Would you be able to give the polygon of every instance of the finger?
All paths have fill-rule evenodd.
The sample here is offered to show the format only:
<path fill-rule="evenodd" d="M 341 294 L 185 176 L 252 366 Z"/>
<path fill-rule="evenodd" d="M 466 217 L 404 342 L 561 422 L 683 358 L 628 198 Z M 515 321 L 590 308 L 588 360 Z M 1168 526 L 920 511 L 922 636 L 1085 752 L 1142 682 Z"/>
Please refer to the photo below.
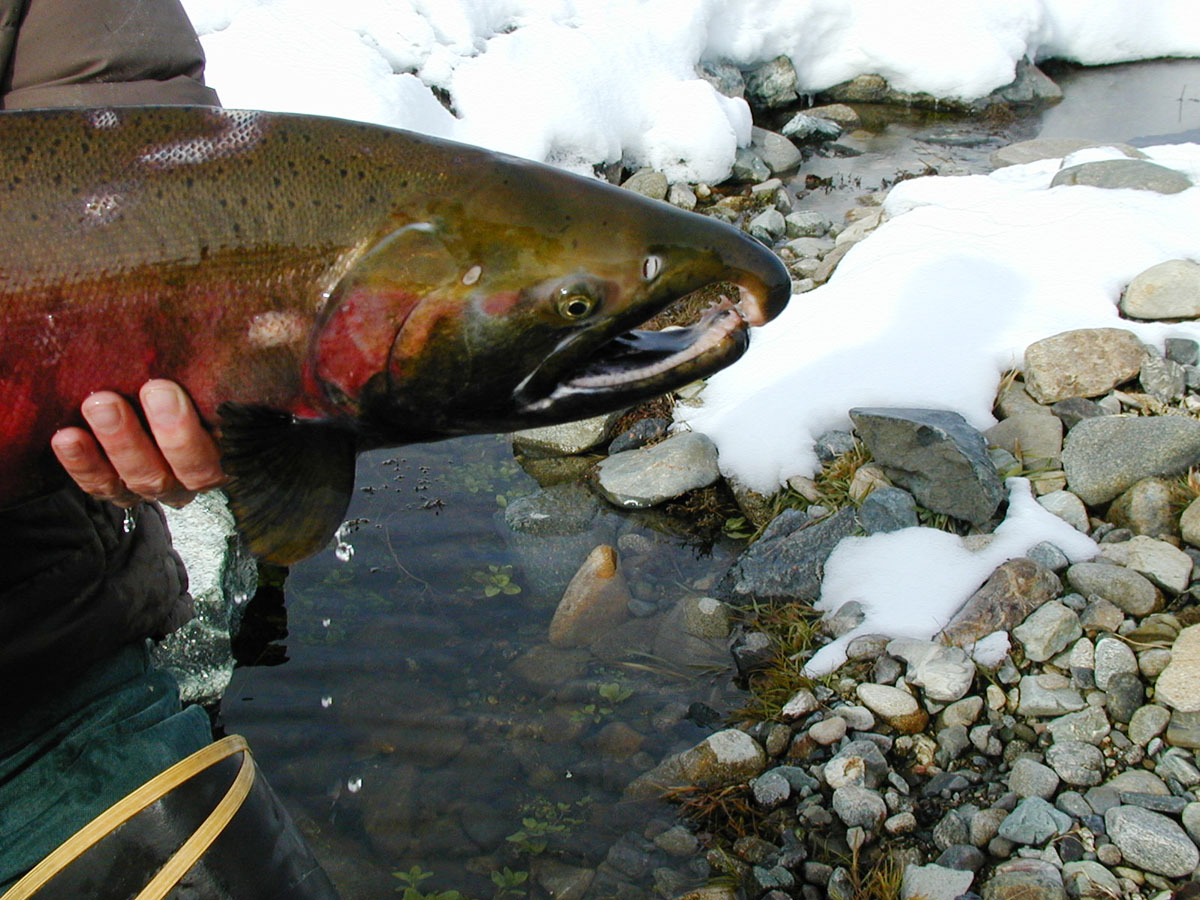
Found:
<path fill-rule="evenodd" d="M 205 428 L 188 397 L 178 385 L 170 381 L 153 380 L 145 384 L 140 393 L 141 402 L 150 428 L 159 449 L 179 483 L 190 491 L 202 491 L 219 486 L 227 480 L 221 469 L 220 450 L 209 432 Z"/>
<path fill-rule="evenodd" d="M 105 391 L 90 395 L 82 405 L 83 416 L 118 476 L 130 491 L 144 498 L 176 500 L 175 494 L 183 489 L 167 462 L 158 451 L 130 405 L 119 395 Z"/>
<path fill-rule="evenodd" d="M 67 474 L 87 493 L 97 498 L 110 501 L 120 506 L 132 506 L 140 499 L 125 486 L 91 434 L 82 428 L 70 427 L 59 431 L 51 437 L 51 447 Z"/>

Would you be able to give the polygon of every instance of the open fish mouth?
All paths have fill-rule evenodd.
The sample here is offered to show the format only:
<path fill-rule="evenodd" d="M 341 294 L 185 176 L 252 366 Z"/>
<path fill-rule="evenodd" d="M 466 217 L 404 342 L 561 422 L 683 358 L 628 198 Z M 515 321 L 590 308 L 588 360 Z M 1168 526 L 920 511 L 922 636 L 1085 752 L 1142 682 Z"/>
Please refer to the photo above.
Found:
<path fill-rule="evenodd" d="M 557 369 L 559 376 L 547 394 L 523 404 L 530 413 L 558 411 L 578 400 L 592 402 L 608 396 L 615 402 L 633 402 L 671 390 L 707 376 L 732 363 L 744 353 L 749 343 L 748 327 L 765 323 L 770 318 L 758 298 L 741 286 L 727 284 L 717 300 L 693 326 L 669 327 L 659 330 L 628 330 L 588 348 L 579 346 L 563 348 L 573 359 L 551 359 L 523 384 L 517 395 L 529 396 L 539 378 Z"/>

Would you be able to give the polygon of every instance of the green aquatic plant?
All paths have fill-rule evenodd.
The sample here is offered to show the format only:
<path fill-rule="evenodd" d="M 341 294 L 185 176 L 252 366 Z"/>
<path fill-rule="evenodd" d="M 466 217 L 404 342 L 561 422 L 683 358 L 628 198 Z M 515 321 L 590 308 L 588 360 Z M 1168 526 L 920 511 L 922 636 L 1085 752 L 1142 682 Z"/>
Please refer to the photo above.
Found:
<path fill-rule="evenodd" d="M 618 682 L 610 682 L 597 685 L 596 689 L 599 696 L 600 702 L 586 704 L 571 715 L 574 721 L 590 720 L 594 723 L 598 723 L 614 712 L 614 707 L 628 699 L 633 695 L 633 691 Z"/>
<path fill-rule="evenodd" d="M 418 864 L 414 864 L 408 871 L 394 871 L 392 875 L 402 882 L 395 890 L 402 893 L 402 900 L 471 900 L 467 896 L 456 890 L 423 892 L 420 888 L 421 883 L 434 876 L 433 872 L 426 871 Z"/>
<path fill-rule="evenodd" d="M 529 879 L 529 871 L 519 870 L 514 871 L 506 865 L 502 870 L 492 872 L 490 876 L 492 883 L 496 886 L 497 890 L 492 900 L 502 900 L 500 898 L 525 896 L 527 890 L 524 886 Z"/>
<path fill-rule="evenodd" d="M 486 570 L 477 570 L 471 573 L 472 580 L 482 588 L 484 596 L 489 598 L 501 595 L 513 595 L 521 593 L 521 588 L 513 579 L 513 565 L 494 566 L 489 564 Z"/>
<path fill-rule="evenodd" d="M 584 819 L 579 815 L 591 802 L 591 797 L 585 797 L 572 803 L 551 801 L 545 798 L 538 798 L 522 805 L 521 828 L 505 838 L 521 853 L 532 857 L 540 854 L 546 850 L 550 838 L 556 835 L 569 836 L 574 827 L 584 823 Z"/>

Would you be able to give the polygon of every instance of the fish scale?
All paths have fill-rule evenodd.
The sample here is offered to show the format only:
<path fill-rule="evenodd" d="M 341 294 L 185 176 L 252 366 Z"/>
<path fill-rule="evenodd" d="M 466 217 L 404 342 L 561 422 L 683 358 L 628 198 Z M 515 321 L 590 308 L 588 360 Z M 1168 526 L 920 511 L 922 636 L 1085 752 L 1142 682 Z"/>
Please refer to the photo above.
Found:
<path fill-rule="evenodd" d="M 0 113 L 0 442 L 0 506 L 53 488 L 64 477 L 46 449 L 55 429 L 80 421 L 78 406 L 91 390 L 111 389 L 132 397 L 149 377 L 173 378 L 184 386 L 221 445 L 234 515 L 256 553 L 278 562 L 292 562 L 320 548 L 340 522 L 352 486 L 354 454 L 366 448 L 563 421 L 619 408 L 708 374 L 741 355 L 747 323 L 760 324 L 781 310 L 791 291 L 785 268 L 766 248 L 727 225 L 539 164 L 399 130 L 328 118 L 199 107 L 122 107 Z M 633 328 L 682 295 L 717 282 L 729 282 L 723 301 L 695 327 L 649 338 Z"/>

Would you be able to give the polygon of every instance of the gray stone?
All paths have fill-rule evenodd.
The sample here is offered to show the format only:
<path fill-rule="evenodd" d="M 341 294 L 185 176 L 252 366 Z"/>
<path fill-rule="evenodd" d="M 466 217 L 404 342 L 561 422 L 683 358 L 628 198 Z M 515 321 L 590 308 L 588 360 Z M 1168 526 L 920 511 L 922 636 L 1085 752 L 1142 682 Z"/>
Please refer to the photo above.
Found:
<path fill-rule="evenodd" d="M 885 486 L 874 489 L 863 501 L 859 508 L 859 519 L 865 532 L 871 534 L 894 531 L 910 527 L 916 527 L 919 523 L 915 500 L 911 493 L 900 488 Z"/>
<path fill-rule="evenodd" d="M 826 765 L 823 773 L 825 782 L 833 789 L 847 785 L 853 785 L 873 789 L 878 787 L 885 782 L 890 771 L 888 761 L 877 744 L 868 739 L 859 739 L 846 743 Z"/>
<path fill-rule="evenodd" d="M 1056 716 L 1082 709 L 1086 706 L 1086 702 L 1064 676 L 1048 673 L 1041 675 L 1021 677 L 1019 685 L 1019 699 L 1017 713 L 1022 716 L 1043 717 Z"/>
<path fill-rule="evenodd" d="M 745 97 L 751 105 L 769 108 L 774 108 L 788 105 L 796 101 L 798 97 L 796 90 L 797 76 L 791 60 L 785 56 L 780 56 L 756 68 L 745 75 Z"/>
<path fill-rule="evenodd" d="M 653 170 L 645 169 L 635 173 L 620 185 L 624 188 L 656 200 L 662 200 L 666 199 L 669 187 L 668 178 L 663 174 Z"/>
<path fill-rule="evenodd" d="M 1087 534 L 1091 531 L 1087 508 L 1079 497 L 1073 493 L 1065 490 L 1058 490 L 1036 498 L 1038 503 L 1050 512 L 1056 515 L 1081 532 Z"/>
<path fill-rule="evenodd" d="M 1200 845 L 1200 802 L 1193 801 L 1188 803 L 1185 807 L 1181 817 L 1183 826 L 1191 839 Z"/>
<path fill-rule="evenodd" d="M 754 127 L 752 131 L 752 146 L 758 153 L 773 174 L 785 172 L 797 167 L 803 160 L 802 154 L 789 138 L 777 133 Z M 784 230 L 780 228 L 781 236 Z"/>
<path fill-rule="evenodd" d="M 1103 780 L 1105 761 L 1100 749 L 1092 744 L 1079 741 L 1057 741 L 1046 750 L 1046 761 L 1066 784 L 1078 786 L 1090 786 L 1099 784 Z"/>
<path fill-rule="evenodd" d="M 852 827 L 858 826 L 873 831 L 887 817 L 887 808 L 882 796 L 873 790 L 853 785 L 845 785 L 834 789 L 832 797 L 832 808 L 845 825 Z"/>
<path fill-rule="evenodd" d="M 994 410 L 999 419 L 1004 419 L 1024 413 L 1032 413 L 1042 415 L 1053 415 L 1051 408 L 1041 404 L 1034 400 L 1025 389 L 1023 381 L 1018 379 L 1014 379 L 1003 384 L 998 392 Z"/>
<path fill-rule="evenodd" d="M 1165 737 L 1167 742 L 1173 746 L 1200 749 L 1200 713 L 1194 712 L 1187 712 L 1176 710 L 1172 714 Z"/>
<path fill-rule="evenodd" d="M 1105 706 L 1111 719 L 1122 724 L 1127 724 L 1133 714 L 1145 701 L 1145 687 L 1138 674 L 1121 672 L 1110 676 L 1105 699 Z"/>
<path fill-rule="evenodd" d="M 891 726 L 904 733 L 914 733 L 923 729 L 928 720 L 928 715 L 922 710 L 913 696 L 905 691 L 889 685 L 862 683 L 856 687 L 856 696 L 872 713 L 888 722 Z"/>
<path fill-rule="evenodd" d="M 785 776 L 774 770 L 769 770 L 752 781 L 751 787 L 756 803 L 763 808 L 770 810 L 778 807 L 788 800 L 791 794 L 791 785 Z"/>
<path fill-rule="evenodd" d="M 810 141 L 816 142 L 834 140 L 840 136 L 843 130 L 840 124 L 830 119 L 804 113 L 796 113 L 781 129 L 782 134 L 799 141 L 805 142 Z"/>
<path fill-rule="evenodd" d="M 987 454 L 985 440 L 961 415 L 943 410 L 860 408 L 849 411 L 860 437 L 892 481 L 911 490 L 917 500 L 929 509 L 978 524 L 991 519 L 1004 495 L 1003 486 Z"/>
<path fill-rule="evenodd" d="M 803 236 L 794 238 L 785 244 L 785 248 L 798 257 L 809 257 L 820 258 L 833 249 L 834 245 L 832 241 L 825 237 L 807 237 Z M 787 222 L 787 217 L 785 217 L 785 225 Z"/>
<path fill-rule="evenodd" d="M 1184 511 L 1180 518 L 1180 532 L 1183 540 L 1194 547 L 1200 547 L 1200 497 L 1190 503 Z"/>
<path fill-rule="evenodd" d="M 1164 354 L 1166 358 L 1185 366 L 1195 366 L 1200 359 L 1200 343 L 1189 338 L 1168 337 L 1164 341 Z"/>
<path fill-rule="evenodd" d="M 671 423 L 666 418 L 651 417 L 637 420 L 626 430 L 612 439 L 607 450 L 610 455 L 625 451 L 639 448 L 651 442 L 660 440 L 666 437 Z"/>
<path fill-rule="evenodd" d="M 563 424 L 522 430 L 514 433 L 513 440 L 517 448 L 525 452 L 532 451 L 542 455 L 572 455 L 582 453 L 602 443 L 608 435 L 613 424 L 620 415 L 619 411 Z"/>
<path fill-rule="evenodd" d="M 911 685 L 922 688 L 927 698 L 942 703 L 955 701 L 963 697 L 970 688 L 975 676 L 975 665 L 962 649 L 935 642 L 904 638 L 891 641 L 887 646 L 887 651 L 890 655 L 904 660 L 909 665 L 905 680 Z"/>
<path fill-rule="evenodd" d="M 1186 386 L 1186 372 L 1182 365 L 1165 358 L 1150 355 L 1143 363 L 1139 373 L 1139 382 L 1143 391 L 1164 403 L 1170 403 L 1182 399 Z"/>
<path fill-rule="evenodd" d="M 1037 608 L 1023 623 L 1012 630 L 1012 634 L 1022 643 L 1027 659 L 1040 662 L 1047 660 L 1059 653 L 1082 634 L 1082 628 L 1077 614 L 1057 601 L 1050 601 Z"/>
<path fill-rule="evenodd" d="M 1024 361 L 1026 390 L 1041 403 L 1051 403 L 1071 397 L 1093 397 L 1104 393 L 1137 375 L 1146 356 L 1145 348 L 1134 333 L 1121 329 L 1097 328 L 1067 331 L 1035 342 L 1025 350 Z"/>
<path fill-rule="evenodd" d="M 998 833 L 999 826 L 1008 815 L 1008 810 L 994 807 L 981 810 L 971 817 L 969 823 L 969 842 L 976 847 L 982 847 L 988 844 Z"/>
<path fill-rule="evenodd" d="M 798 511 L 786 511 L 774 520 L 758 541 L 742 554 L 719 584 L 721 595 L 735 600 L 753 598 L 760 602 L 815 600 L 819 594 L 824 563 L 839 541 L 853 533 L 857 525 L 854 509 L 847 507 L 830 516 L 814 522 Z"/>
<path fill-rule="evenodd" d="M 831 222 L 819 213 L 812 211 L 797 211 L 785 216 L 786 230 L 787 236 L 791 238 L 802 238 L 806 237 L 817 238 L 827 234 Z M 807 255 L 818 255 L 816 254 L 803 254 Z"/>
<path fill-rule="evenodd" d="M 1138 535 L 1129 540 L 1111 544 L 1100 544 L 1100 550 L 1103 557 L 1142 574 L 1155 584 L 1172 594 L 1181 593 L 1188 588 L 1194 563 L 1188 555 L 1171 544 L 1145 535 Z"/>
<path fill-rule="evenodd" d="M 969 890 L 974 879 L 974 873 L 968 870 L 954 869 L 935 864 L 920 866 L 910 864 L 905 867 L 899 895 L 902 900 L 914 900 L 919 897 L 928 900 L 953 900 Z"/>
<path fill-rule="evenodd" d="M 1083 562 L 1072 565 L 1066 572 L 1066 578 L 1072 588 L 1085 596 L 1095 595 L 1112 603 L 1126 612 L 1136 616 L 1143 616 L 1155 611 L 1161 606 L 1161 595 L 1150 581 L 1138 573 L 1120 566 L 1105 563 Z"/>
<path fill-rule="evenodd" d="M 1126 642 L 1113 636 L 1102 636 L 1095 642 L 1095 685 L 1102 690 L 1108 690 L 1112 677 L 1120 673 L 1138 673 L 1137 660 L 1132 650 Z"/>
<path fill-rule="evenodd" d="M 983 433 L 988 444 L 1008 450 L 1028 468 L 1051 466 L 1057 466 L 1061 459 L 1063 436 L 1063 424 L 1056 416 L 1032 411 L 1009 416 Z"/>
<path fill-rule="evenodd" d="M 1200 768 L 1198 768 L 1194 757 L 1181 748 L 1173 747 L 1161 753 L 1155 768 L 1155 773 L 1167 780 L 1176 782 L 1186 788 L 1193 789 L 1200 784 Z"/>
<path fill-rule="evenodd" d="M 1072 823 L 1071 817 L 1058 810 L 1041 797 L 1029 797 L 1022 800 L 1001 824 L 998 831 L 999 835 L 1018 844 L 1033 845 L 1041 845 L 1057 835 L 1066 833 L 1071 827 Z"/>
<path fill-rule="evenodd" d="M 1071 138 L 1040 138 L 1007 145 L 993 152 L 990 158 L 991 165 L 996 168 L 1033 162 L 1044 159 L 1060 159 L 1082 149 L 1097 146 L 1094 141 Z M 1129 158 L 1145 158 L 1145 153 L 1127 144 L 1103 144 L 1116 148 Z"/>
<path fill-rule="evenodd" d="M 1150 872 L 1176 878 L 1187 876 L 1200 864 L 1200 851 L 1180 826 L 1168 817 L 1139 807 L 1122 805 L 1109 809 L 1104 815 L 1107 832 L 1120 850 L 1126 862 Z"/>
<path fill-rule="evenodd" d="M 1171 661 L 1155 681 L 1155 697 L 1156 701 L 1178 711 L 1191 713 L 1200 712 L 1200 625 L 1192 625 L 1182 630 L 1171 647 Z"/>
<path fill-rule="evenodd" d="M 1036 859 L 1011 859 L 999 864 L 982 888 L 982 900 L 1066 900 L 1066 893 L 1059 869 L 1049 862 Z"/>
<path fill-rule="evenodd" d="M 1121 896 L 1121 890 L 1118 880 L 1106 867 L 1097 862 L 1088 860 L 1082 860 L 1066 863 L 1062 869 L 1062 876 L 1068 897 L 1072 900 L 1099 900 Z"/>
<path fill-rule="evenodd" d="M 765 180 L 771 176 L 771 171 L 758 153 L 750 147 L 738 148 L 732 168 L 733 177 L 740 182 L 758 183 Z"/>
<path fill-rule="evenodd" d="M 807 732 L 808 736 L 819 745 L 827 746 L 837 743 L 847 734 L 847 722 L 839 716 L 834 715 L 812 725 Z"/>
<path fill-rule="evenodd" d="M 608 457 L 597 465 L 597 484 L 600 491 L 609 501 L 620 507 L 639 509 L 653 506 L 692 490 L 713 484 L 719 477 L 716 447 L 707 436 L 696 432 L 683 432 L 651 447 L 627 451 Z"/>
<path fill-rule="evenodd" d="M 664 789 L 675 787 L 713 788 L 746 782 L 762 773 L 766 767 L 766 756 L 760 745 L 744 732 L 734 729 L 726 729 L 710 736 L 693 747 L 666 759 L 656 767 L 635 779 L 626 789 L 627 796 L 637 799 L 650 799 L 659 797 Z"/>
<path fill-rule="evenodd" d="M 752 236 L 769 245 L 780 239 L 783 235 L 785 230 L 785 223 L 783 215 L 778 211 L 772 208 L 760 213 L 751 220 L 747 228 Z"/>
<path fill-rule="evenodd" d="M 1168 725 L 1170 718 L 1170 711 L 1163 706 L 1152 704 L 1138 708 L 1130 719 L 1127 732 L 1130 740 L 1139 745 L 1144 746 L 1152 739 L 1161 735 Z"/>
<path fill-rule="evenodd" d="M 1164 535 L 1179 535 L 1179 530 L 1176 519 L 1172 512 L 1174 501 L 1174 488 L 1167 479 L 1153 477 L 1139 480 L 1111 502 L 1106 519 L 1119 527 L 1129 528 L 1135 535 L 1146 535 L 1154 537 Z"/>
<path fill-rule="evenodd" d="M 1008 777 L 1008 786 L 1019 798 L 1038 797 L 1048 800 L 1054 797 L 1060 783 L 1060 776 L 1051 768 L 1029 757 L 1021 757 L 1014 761 Z"/>
<path fill-rule="evenodd" d="M 1053 412 L 1063 423 L 1068 430 L 1084 419 L 1114 414 L 1095 401 L 1082 397 L 1070 397 L 1054 403 L 1051 408 Z"/>
<path fill-rule="evenodd" d="M 676 207 L 690 211 L 694 211 L 699 200 L 692 188 L 686 183 L 679 182 L 671 185 L 667 195 L 667 202 Z"/>
<path fill-rule="evenodd" d="M 740 69 L 731 63 L 726 62 L 702 61 L 696 67 L 697 74 L 704 80 L 708 82 L 722 95 L 733 98 L 743 98 L 745 91 L 745 79 Z"/>
<path fill-rule="evenodd" d="M 1103 710 L 1094 706 L 1090 706 L 1078 712 L 1066 714 L 1047 723 L 1047 729 L 1056 742 L 1084 742 L 1098 746 L 1111 731 L 1111 726 Z"/>
<path fill-rule="evenodd" d="M 1143 160 L 1128 159 L 1089 162 L 1060 170 L 1051 181 L 1051 187 L 1063 185 L 1082 185 L 1110 189 L 1129 189 L 1146 190 L 1164 194 L 1178 193 L 1192 186 L 1191 180 L 1178 171 Z"/>
<path fill-rule="evenodd" d="M 1033 561 L 1056 573 L 1065 571 L 1070 564 L 1069 558 L 1055 545 L 1047 541 L 1041 541 L 1028 549 L 1026 556 Z"/>

